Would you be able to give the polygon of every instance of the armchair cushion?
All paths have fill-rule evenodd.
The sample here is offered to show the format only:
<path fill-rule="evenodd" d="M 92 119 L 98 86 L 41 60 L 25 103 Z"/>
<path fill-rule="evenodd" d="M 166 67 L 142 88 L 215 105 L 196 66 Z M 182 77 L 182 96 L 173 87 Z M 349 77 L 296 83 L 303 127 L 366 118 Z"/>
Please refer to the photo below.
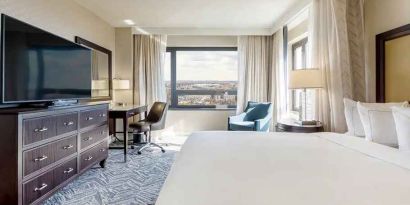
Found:
<path fill-rule="evenodd" d="M 246 115 L 246 113 L 241 113 L 241 114 L 234 116 L 227 117 L 229 118 L 229 122 L 240 122 L 244 121 L 244 119 Z"/>
<path fill-rule="evenodd" d="M 254 129 L 255 123 L 252 121 L 242 121 L 240 122 L 231 122 L 230 125 L 231 130 L 244 131 L 253 131 Z"/>
<path fill-rule="evenodd" d="M 244 121 L 253 121 L 264 118 L 269 115 L 269 111 L 271 104 L 267 103 L 260 103 L 247 111 L 245 116 Z"/>
<path fill-rule="evenodd" d="M 244 112 L 248 112 L 247 111 L 253 108 L 259 104 L 261 104 L 259 102 L 249 101 L 248 101 L 247 105 L 244 111 Z"/>

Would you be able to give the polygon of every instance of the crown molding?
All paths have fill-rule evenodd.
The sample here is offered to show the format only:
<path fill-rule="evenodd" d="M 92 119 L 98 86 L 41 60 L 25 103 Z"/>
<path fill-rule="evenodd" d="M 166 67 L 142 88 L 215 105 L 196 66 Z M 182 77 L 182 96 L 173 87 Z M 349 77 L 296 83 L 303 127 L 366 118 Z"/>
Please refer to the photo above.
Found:
<path fill-rule="evenodd" d="M 272 35 L 271 28 L 238 28 L 147 28 L 133 27 L 133 34 L 155 34 L 178 35 L 203 35 L 228 36 L 251 35 Z"/>

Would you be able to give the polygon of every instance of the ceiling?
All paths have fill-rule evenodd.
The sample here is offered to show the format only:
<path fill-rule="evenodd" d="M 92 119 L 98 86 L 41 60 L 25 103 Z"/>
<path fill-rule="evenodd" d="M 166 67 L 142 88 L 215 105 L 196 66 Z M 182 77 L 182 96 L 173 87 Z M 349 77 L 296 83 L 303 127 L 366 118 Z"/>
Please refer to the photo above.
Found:
<path fill-rule="evenodd" d="M 215 29 L 253 29 L 272 28 L 275 22 L 281 19 L 291 9 L 304 0 L 74 0 L 79 4 L 88 9 L 115 27 L 129 27 L 123 20 L 130 19 L 135 22 L 135 26 L 142 28 L 170 28 Z"/>

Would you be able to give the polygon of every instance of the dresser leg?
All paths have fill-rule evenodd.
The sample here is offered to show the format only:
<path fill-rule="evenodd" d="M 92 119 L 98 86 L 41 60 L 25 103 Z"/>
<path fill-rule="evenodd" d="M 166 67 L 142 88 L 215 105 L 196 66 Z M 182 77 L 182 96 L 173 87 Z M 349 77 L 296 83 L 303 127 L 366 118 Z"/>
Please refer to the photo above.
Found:
<path fill-rule="evenodd" d="M 106 159 L 105 159 L 101 161 L 100 160 L 99 165 L 102 167 L 100 168 L 105 168 L 106 164 Z"/>

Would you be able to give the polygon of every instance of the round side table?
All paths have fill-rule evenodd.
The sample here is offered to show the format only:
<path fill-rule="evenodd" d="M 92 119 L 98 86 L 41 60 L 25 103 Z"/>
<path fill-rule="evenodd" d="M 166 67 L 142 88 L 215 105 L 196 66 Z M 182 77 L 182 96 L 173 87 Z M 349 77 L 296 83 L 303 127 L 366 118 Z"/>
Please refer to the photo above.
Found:
<path fill-rule="evenodd" d="M 319 122 L 315 125 L 301 125 L 291 121 L 287 122 L 278 122 L 275 127 L 276 132 L 287 132 L 304 133 L 323 132 L 324 130 L 323 125 Z"/>

